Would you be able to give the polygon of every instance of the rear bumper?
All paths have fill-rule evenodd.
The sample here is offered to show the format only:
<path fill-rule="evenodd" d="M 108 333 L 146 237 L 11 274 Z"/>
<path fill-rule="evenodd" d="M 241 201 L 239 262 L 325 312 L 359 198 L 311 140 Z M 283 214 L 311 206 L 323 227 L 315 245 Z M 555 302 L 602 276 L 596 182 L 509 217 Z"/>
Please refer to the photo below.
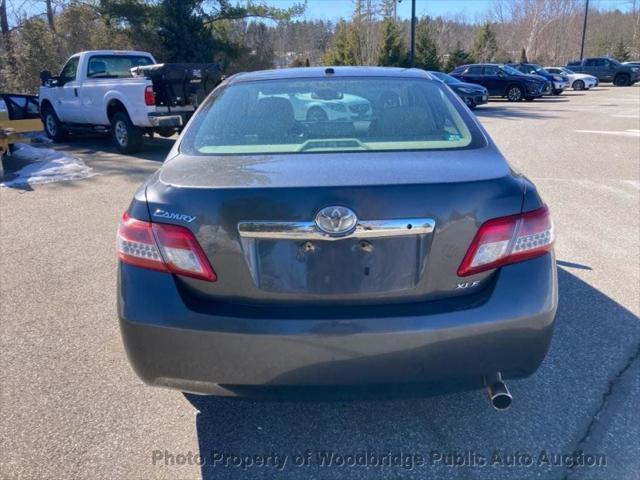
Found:
<path fill-rule="evenodd" d="M 473 307 L 461 310 L 445 309 L 433 302 L 404 316 L 375 316 L 352 318 L 275 318 L 270 314 L 249 318 L 228 315 L 228 309 L 220 308 L 219 314 L 190 310 L 183 301 L 173 278 L 166 274 L 121 264 L 119 271 L 118 306 L 122 336 L 130 362 L 144 383 L 198 393 L 229 394 L 224 385 L 350 385 L 465 380 L 500 371 L 507 378 L 527 376 L 534 372 L 545 357 L 551 339 L 557 302 L 557 276 L 554 255 L 548 254 L 536 259 L 502 268 L 484 299 Z M 376 311 L 370 307 L 362 307 L 364 313 Z"/>
<path fill-rule="evenodd" d="M 177 113 L 168 115 L 166 114 L 148 114 L 148 120 L 150 127 L 167 128 L 181 128 L 185 124 L 187 120 L 185 115 Z"/>

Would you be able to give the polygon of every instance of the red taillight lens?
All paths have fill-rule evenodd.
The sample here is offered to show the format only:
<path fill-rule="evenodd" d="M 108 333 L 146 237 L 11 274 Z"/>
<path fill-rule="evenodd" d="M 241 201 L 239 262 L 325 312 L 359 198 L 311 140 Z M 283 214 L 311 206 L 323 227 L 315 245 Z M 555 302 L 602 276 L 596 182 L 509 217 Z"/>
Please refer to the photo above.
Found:
<path fill-rule="evenodd" d="M 145 88 L 144 95 L 145 105 L 150 106 L 154 106 L 155 104 L 155 94 L 152 86 L 148 86 Z"/>
<path fill-rule="evenodd" d="M 216 281 L 217 277 L 195 237 L 191 231 L 184 227 L 173 225 L 146 222 L 130 218 L 126 212 L 122 218 L 117 237 L 117 244 L 118 258 L 123 262 L 140 267 L 182 275 L 209 281 Z"/>
<path fill-rule="evenodd" d="M 466 276 L 496 268 L 500 266 L 536 257 L 552 249 L 554 240 L 554 228 L 546 206 L 539 209 L 526 213 L 493 219 L 486 222 L 481 226 L 473 240 L 458 270 L 458 276 Z"/>

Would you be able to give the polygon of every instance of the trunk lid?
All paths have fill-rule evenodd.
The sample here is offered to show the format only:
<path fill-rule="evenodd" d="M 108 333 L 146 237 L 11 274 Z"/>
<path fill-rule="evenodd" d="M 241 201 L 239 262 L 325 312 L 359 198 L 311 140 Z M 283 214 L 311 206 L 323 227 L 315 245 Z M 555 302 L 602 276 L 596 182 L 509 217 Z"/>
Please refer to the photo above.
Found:
<path fill-rule="evenodd" d="M 260 303 L 367 303 L 423 301 L 467 294 L 478 290 L 491 272 L 485 272 L 463 280 L 470 288 L 462 287 L 456 271 L 480 224 L 491 218 L 520 212 L 523 193 L 519 179 L 513 176 L 502 156 L 492 146 L 468 151 L 359 153 L 320 155 L 312 154 L 236 157 L 177 156 L 167 161 L 157 177 L 147 187 L 147 200 L 153 221 L 186 225 L 194 232 L 218 276 L 218 282 L 211 283 L 179 277 L 182 287 L 203 300 Z M 348 207 L 356 214 L 361 225 L 353 234 L 335 239 L 320 236 L 313 222 L 319 211 L 330 206 Z M 276 233 L 293 227 L 300 235 L 280 235 Z M 269 232 L 255 235 L 267 224 Z M 379 233 L 391 225 L 393 232 Z"/>

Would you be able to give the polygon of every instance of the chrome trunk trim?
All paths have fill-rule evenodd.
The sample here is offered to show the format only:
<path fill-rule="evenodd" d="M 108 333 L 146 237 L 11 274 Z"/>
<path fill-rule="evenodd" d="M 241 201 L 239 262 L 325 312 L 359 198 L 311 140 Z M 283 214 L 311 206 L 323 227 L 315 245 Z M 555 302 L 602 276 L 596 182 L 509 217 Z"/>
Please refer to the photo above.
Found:
<path fill-rule="evenodd" d="M 245 222 L 239 222 L 238 229 L 240 236 L 244 238 L 261 239 L 315 240 L 332 241 L 346 239 L 366 239 L 428 234 L 433 232 L 435 225 L 435 220 L 428 218 L 407 218 L 405 219 L 381 220 L 360 220 L 353 231 L 341 236 L 332 236 L 320 230 L 314 222 L 271 222 L 267 221 Z"/>

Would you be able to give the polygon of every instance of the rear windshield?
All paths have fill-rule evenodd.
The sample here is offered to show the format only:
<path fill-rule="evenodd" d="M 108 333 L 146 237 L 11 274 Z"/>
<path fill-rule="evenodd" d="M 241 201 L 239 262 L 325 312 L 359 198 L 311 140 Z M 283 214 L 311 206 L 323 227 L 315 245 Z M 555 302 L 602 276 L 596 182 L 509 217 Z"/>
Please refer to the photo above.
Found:
<path fill-rule="evenodd" d="M 87 78 L 127 78 L 132 76 L 130 69 L 134 67 L 149 65 L 153 63 L 152 59 L 148 56 L 136 55 L 95 55 L 90 57 L 87 68 Z"/>
<path fill-rule="evenodd" d="M 484 146 L 484 138 L 454 95 L 440 82 L 423 79 L 389 78 L 352 78 L 325 79 L 289 79 L 235 83 L 217 90 L 202 107 L 185 133 L 180 148 L 182 152 L 196 155 L 259 154 L 322 152 L 455 149 Z"/>

